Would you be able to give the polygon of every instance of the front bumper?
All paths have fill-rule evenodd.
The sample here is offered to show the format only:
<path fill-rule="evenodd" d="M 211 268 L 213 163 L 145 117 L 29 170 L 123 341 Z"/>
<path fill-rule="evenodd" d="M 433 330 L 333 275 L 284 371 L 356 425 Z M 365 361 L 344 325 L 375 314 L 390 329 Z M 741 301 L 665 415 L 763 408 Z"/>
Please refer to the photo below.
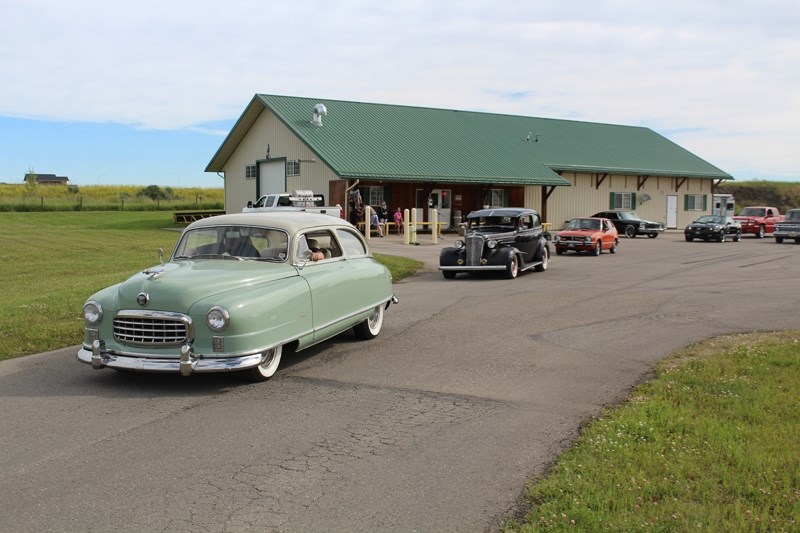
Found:
<path fill-rule="evenodd" d="M 103 341 L 95 340 L 90 348 L 84 345 L 77 353 L 77 359 L 81 362 L 92 365 L 94 369 L 110 368 L 141 372 L 177 373 L 186 376 L 198 373 L 226 372 L 243 370 L 260 365 L 264 359 L 266 350 L 262 352 L 225 357 L 217 357 L 197 354 L 193 353 L 191 345 L 186 344 L 180 347 L 179 358 L 149 357 L 120 354 L 106 349 Z"/>
<path fill-rule="evenodd" d="M 443 270 L 460 272 L 475 271 L 507 270 L 507 266 L 503 265 L 499 265 L 485 264 L 487 265 L 467 266 L 468 265 L 448 266 L 440 265 L 438 270 Z"/>
<path fill-rule="evenodd" d="M 594 249 L 596 245 L 595 242 L 561 241 L 553 243 L 557 250 L 574 250 L 589 251 Z"/>
<path fill-rule="evenodd" d="M 686 230 L 685 233 L 686 236 L 698 238 L 719 238 L 723 232 L 722 230 L 716 230 L 704 229 L 702 230 Z"/>

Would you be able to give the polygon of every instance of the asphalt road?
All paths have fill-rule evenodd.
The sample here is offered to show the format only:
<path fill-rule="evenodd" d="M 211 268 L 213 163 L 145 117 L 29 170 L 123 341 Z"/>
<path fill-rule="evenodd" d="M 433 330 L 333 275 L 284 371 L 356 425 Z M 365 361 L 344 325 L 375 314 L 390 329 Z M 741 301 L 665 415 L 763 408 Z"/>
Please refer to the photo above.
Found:
<path fill-rule="evenodd" d="M 622 239 L 617 255 L 554 257 L 546 273 L 525 273 L 515 280 L 466 277 L 446 282 L 434 268 L 439 246 L 402 247 L 394 237 L 373 240 L 374 251 L 423 257 L 427 271 L 395 286 L 401 302 L 387 311 L 383 334 L 373 341 L 359 342 L 349 333 L 307 351 L 285 356 L 277 375 L 265 384 L 248 384 L 234 375 L 164 376 L 97 371 L 75 360 L 76 347 L 0 363 L 0 491 L 3 495 L 0 531 L 343 531 L 483 531 L 497 529 L 504 518 L 520 512 L 525 481 L 542 474 L 578 434 L 579 427 L 609 404 L 624 400 L 631 387 L 649 375 L 660 358 L 683 346 L 718 334 L 800 328 L 797 312 L 800 246 L 746 237 L 740 243 L 687 243 L 675 232 L 652 239 Z"/>

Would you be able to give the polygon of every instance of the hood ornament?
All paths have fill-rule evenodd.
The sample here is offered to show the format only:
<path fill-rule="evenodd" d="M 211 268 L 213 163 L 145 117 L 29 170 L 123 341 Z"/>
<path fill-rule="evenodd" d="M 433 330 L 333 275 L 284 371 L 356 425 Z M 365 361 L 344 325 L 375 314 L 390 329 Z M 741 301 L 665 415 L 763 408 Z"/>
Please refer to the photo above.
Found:
<path fill-rule="evenodd" d="M 163 260 L 164 252 L 163 248 L 158 248 L 158 254 L 160 262 L 161 268 L 157 268 L 147 269 L 143 271 L 143 274 L 150 276 L 150 279 L 157 277 L 159 275 L 164 273 L 165 269 L 163 268 L 165 265 Z"/>

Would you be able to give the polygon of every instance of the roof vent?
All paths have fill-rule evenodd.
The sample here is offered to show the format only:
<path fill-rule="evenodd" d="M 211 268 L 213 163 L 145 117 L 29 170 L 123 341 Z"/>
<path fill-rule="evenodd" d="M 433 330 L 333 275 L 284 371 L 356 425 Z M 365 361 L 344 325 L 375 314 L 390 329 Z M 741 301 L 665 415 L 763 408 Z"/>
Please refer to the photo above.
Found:
<path fill-rule="evenodd" d="M 327 111 L 325 105 L 321 103 L 317 103 L 314 107 L 313 115 L 311 123 L 315 126 L 322 127 L 322 116 L 327 115 Z"/>

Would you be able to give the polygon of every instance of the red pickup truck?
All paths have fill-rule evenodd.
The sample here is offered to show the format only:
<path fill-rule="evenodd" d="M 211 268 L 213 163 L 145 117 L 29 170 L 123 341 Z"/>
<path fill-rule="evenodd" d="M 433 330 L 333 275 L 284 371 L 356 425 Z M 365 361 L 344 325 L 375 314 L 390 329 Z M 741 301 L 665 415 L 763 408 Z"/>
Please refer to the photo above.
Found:
<path fill-rule="evenodd" d="M 743 208 L 741 212 L 733 218 L 741 224 L 742 230 L 742 234 L 753 234 L 757 238 L 763 238 L 765 234 L 773 232 L 775 223 L 783 221 L 783 217 L 778 208 L 765 206 L 752 206 Z"/>

